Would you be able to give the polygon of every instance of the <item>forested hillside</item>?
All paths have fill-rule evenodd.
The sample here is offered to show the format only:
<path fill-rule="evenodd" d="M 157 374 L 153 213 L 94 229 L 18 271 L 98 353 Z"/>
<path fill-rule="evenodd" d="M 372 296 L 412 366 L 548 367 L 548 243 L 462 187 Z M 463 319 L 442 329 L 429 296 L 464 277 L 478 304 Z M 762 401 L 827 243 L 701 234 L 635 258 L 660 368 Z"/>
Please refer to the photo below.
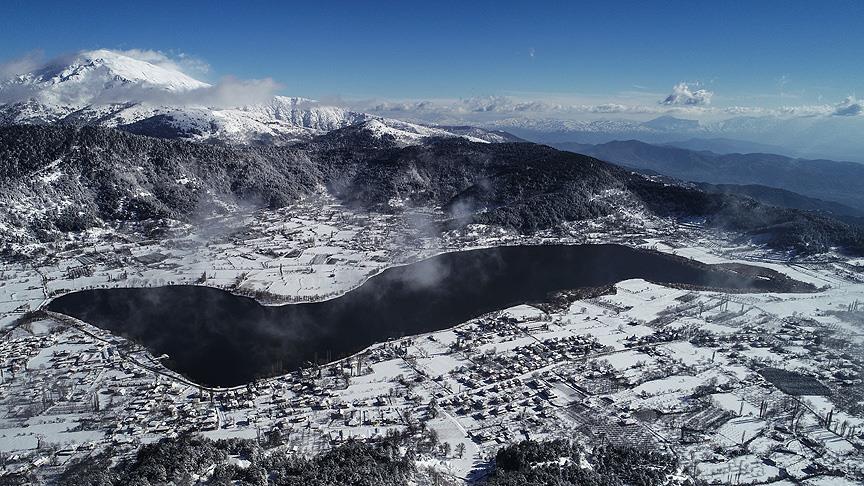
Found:
<path fill-rule="evenodd" d="M 709 226 L 746 233 L 776 248 L 812 252 L 838 246 L 857 253 L 864 249 L 862 231 L 820 213 L 774 207 L 728 193 L 706 193 L 696 189 L 652 181 L 620 167 L 593 158 L 530 143 L 476 143 L 461 139 L 431 139 L 419 145 L 398 148 L 392 139 L 354 126 L 334 131 L 311 141 L 284 147 L 228 147 L 155 139 L 103 128 L 56 126 L 13 126 L 0 128 L 0 184 L 3 203 L 0 226 L 6 241 L 50 240 L 60 232 L 79 230 L 112 221 L 137 221 L 158 218 L 194 220 L 197 216 L 244 207 L 281 207 L 316 191 L 327 190 L 348 205 L 363 210 L 390 212 L 413 206 L 442 207 L 451 226 L 477 222 L 500 225 L 529 234 L 564 222 L 604 216 L 625 205 L 663 216 L 704 218 Z"/>

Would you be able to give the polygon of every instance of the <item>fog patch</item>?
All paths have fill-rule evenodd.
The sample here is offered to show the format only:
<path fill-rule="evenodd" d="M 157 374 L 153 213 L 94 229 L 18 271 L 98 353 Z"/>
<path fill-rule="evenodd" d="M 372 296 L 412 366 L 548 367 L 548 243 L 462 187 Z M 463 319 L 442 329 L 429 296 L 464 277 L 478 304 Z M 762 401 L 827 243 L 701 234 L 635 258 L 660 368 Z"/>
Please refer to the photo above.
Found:
<path fill-rule="evenodd" d="M 0 63 L 0 76 L 4 79 L 14 77 L 21 74 L 30 72 L 44 65 L 44 54 L 41 50 L 36 50 L 23 54 L 25 55 Z"/>
<path fill-rule="evenodd" d="M 146 103 L 155 105 L 176 106 L 201 106 L 213 108 L 234 108 L 267 102 L 273 98 L 281 86 L 270 78 L 247 80 L 242 80 L 228 75 L 215 85 L 183 91 L 168 91 L 145 84 L 126 85 L 114 89 L 103 91 L 93 97 L 91 103 L 96 104 L 106 104 L 130 102 Z"/>

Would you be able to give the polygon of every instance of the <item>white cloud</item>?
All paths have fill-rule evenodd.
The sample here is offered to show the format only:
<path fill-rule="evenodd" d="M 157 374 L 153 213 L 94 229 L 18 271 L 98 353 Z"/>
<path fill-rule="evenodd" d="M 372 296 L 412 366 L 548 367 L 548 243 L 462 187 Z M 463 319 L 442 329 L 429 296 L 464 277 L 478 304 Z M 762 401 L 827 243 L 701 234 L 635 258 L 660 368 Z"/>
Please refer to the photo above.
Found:
<path fill-rule="evenodd" d="M 22 56 L 0 64 L 0 78 L 5 79 L 10 78 L 25 73 L 31 72 L 44 64 L 44 56 L 42 52 L 37 50 L 29 52 Z"/>
<path fill-rule="evenodd" d="M 508 96 L 490 95 L 456 99 L 384 101 L 380 100 L 365 100 L 343 101 L 341 105 L 354 110 L 420 122 L 450 123 L 487 121 L 499 118 L 554 118 L 569 119 L 582 118 L 599 115 L 645 115 L 674 113 L 689 114 L 693 113 L 700 114 L 713 110 L 700 106 L 661 106 L 636 102 L 602 101 L 593 102 L 589 99 L 525 99 Z"/>
<path fill-rule="evenodd" d="M 205 106 L 215 108 L 232 108 L 266 102 L 270 100 L 282 86 L 270 78 L 250 80 L 243 80 L 228 76 L 210 86 L 182 91 L 171 91 L 154 89 L 145 85 L 128 85 L 101 93 L 89 103 L 98 104 L 133 101 L 138 102 L 169 106 Z"/>
<path fill-rule="evenodd" d="M 148 62 L 155 65 L 168 69 L 181 72 L 193 77 L 202 76 L 210 72 L 210 68 L 209 64 L 199 58 L 181 52 L 176 54 L 171 54 L 155 50 L 130 49 L 126 50 L 115 50 L 114 52 L 139 60 Z"/>
<path fill-rule="evenodd" d="M 183 94 L 187 103 L 226 107 L 250 105 L 270 100 L 283 86 L 270 78 L 245 80 L 227 76 L 211 87 L 192 90 Z"/>
<path fill-rule="evenodd" d="M 643 96 L 623 95 L 619 96 L 568 98 L 561 95 L 547 94 L 538 94 L 530 97 L 500 96 L 481 96 L 468 98 L 423 100 L 338 100 L 337 105 L 350 109 L 413 122 L 447 124 L 485 124 L 507 119 L 562 120 L 586 121 L 604 119 L 608 120 L 621 119 L 645 120 L 663 115 L 705 120 L 720 120 L 732 117 L 772 117 L 780 119 L 828 117 L 834 114 L 854 115 L 864 102 L 852 99 L 838 105 L 827 104 L 791 105 L 771 107 L 747 105 L 719 106 L 691 103 L 668 104 L 652 102 L 653 93 Z"/>
<path fill-rule="evenodd" d="M 832 114 L 836 116 L 856 116 L 864 113 L 864 102 L 855 98 L 854 96 L 849 96 L 840 103 L 836 105 Z"/>
<path fill-rule="evenodd" d="M 660 101 L 660 104 L 667 105 L 709 105 L 714 93 L 704 89 L 693 89 L 686 83 L 682 82 L 675 85 L 671 94 L 664 99 Z"/>

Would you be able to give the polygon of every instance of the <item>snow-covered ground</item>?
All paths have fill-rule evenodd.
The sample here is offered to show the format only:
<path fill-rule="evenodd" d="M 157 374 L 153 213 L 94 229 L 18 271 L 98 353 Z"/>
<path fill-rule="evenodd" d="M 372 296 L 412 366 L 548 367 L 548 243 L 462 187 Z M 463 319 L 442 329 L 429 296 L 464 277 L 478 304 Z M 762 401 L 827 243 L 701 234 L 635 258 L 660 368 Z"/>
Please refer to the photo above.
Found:
<path fill-rule="evenodd" d="M 600 220 L 571 225 L 563 235 L 541 234 L 528 238 L 497 228 L 475 226 L 439 237 L 428 236 L 417 227 L 418 216 L 434 219 L 435 213 L 416 215 L 357 214 L 321 197 L 282 211 L 264 211 L 215 219 L 200 227 L 177 226 L 158 242 L 129 229 L 79 235 L 46 253 L 0 266 L 0 324 L 0 452 L 7 456 L 5 471 L 32 469 L 47 475 L 73 457 L 112 445 L 125 451 L 183 430 L 198 430 L 211 437 L 255 437 L 274 428 L 281 430 L 288 450 L 312 454 L 354 437 L 367 440 L 421 421 L 450 449 L 418 458 L 418 463 L 461 479 L 483 466 L 501 445 L 525 439 L 562 437 L 643 445 L 671 450 L 680 457 L 686 473 L 709 481 L 763 484 L 788 479 L 809 484 L 843 484 L 826 473 L 841 470 L 851 482 L 860 481 L 864 391 L 861 383 L 864 280 L 845 259 L 828 255 L 792 263 L 757 248 L 731 244 L 720 236 L 637 215 L 620 220 Z M 380 270 L 440 252 L 495 245 L 541 243 L 619 242 L 683 255 L 708 263 L 745 263 L 762 265 L 823 288 L 819 292 L 796 294 L 733 294 L 668 288 L 641 280 L 620 281 L 612 293 L 555 306 L 522 305 L 484 315 L 450 329 L 372 346 L 355 356 L 317 368 L 232 389 L 205 389 L 168 371 L 144 349 L 82 322 L 46 317 L 12 327 L 14 321 L 54 296 L 81 288 L 199 283 L 252 295 L 270 304 L 326 299 L 350 290 Z M 831 393 L 818 396 L 791 396 L 759 374 L 766 366 L 792 371 L 819 380 Z"/>

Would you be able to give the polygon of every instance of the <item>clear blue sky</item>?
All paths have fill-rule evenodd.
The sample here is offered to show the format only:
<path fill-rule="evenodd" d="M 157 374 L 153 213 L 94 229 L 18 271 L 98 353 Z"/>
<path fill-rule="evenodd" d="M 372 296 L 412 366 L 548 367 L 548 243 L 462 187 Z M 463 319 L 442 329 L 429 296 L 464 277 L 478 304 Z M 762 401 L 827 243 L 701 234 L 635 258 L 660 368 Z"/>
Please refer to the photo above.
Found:
<path fill-rule="evenodd" d="M 516 2 L 336 2 L 324 7 L 323 2 L 59 1 L 4 1 L 0 3 L 0 61 L 41 49 L 47 56 L 100 47 L 116 49 L 135 48 L 187 53 L 209 62 L 214 77 L 230 74 L 243 78 L 271 77 L 284 84 L 286 92 L 319 97 L 334 95 L 397 98 L 451 97 L 528 92 L 576 93 L 602 96 L 637 89 L 666 92 L 678 81 L 700 81 L 720 96 L 764 98 L 767 105 L 781 91 L 798 93 L 813 103 L 817 92 L 832 100 L 864 90 L 864 1 L 757 1 L 707 2 L 694 1 Z"/>

